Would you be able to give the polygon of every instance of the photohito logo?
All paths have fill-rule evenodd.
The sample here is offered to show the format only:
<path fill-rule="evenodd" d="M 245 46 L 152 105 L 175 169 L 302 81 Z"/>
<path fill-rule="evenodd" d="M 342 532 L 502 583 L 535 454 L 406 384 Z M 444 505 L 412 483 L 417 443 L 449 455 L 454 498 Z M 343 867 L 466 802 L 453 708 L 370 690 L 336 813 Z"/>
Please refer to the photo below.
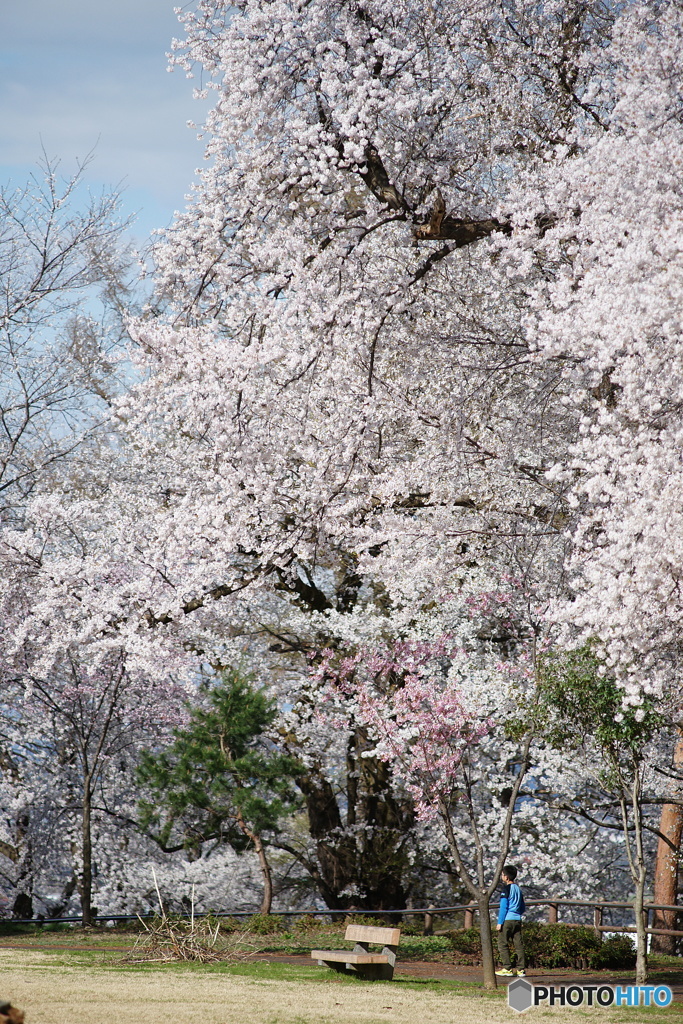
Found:
<path fill-rule="evenodd" d="M 508 986 L 508 1006 L 521 1013 L 535 1006 L 555 1006 L 570 1007 L 591 1006 L 608 1007 L 612 1005 L 634 1007 L 642 1006 L 651 1007 L 667 1007 L 671 1002 L 673 997 L 671 988 L 664 985 L 655 986 L 649 985 L 610 986 L 606 985 L 570 985 L 555 986 L 531 985 L 527 980 L 517 979 Z"/>

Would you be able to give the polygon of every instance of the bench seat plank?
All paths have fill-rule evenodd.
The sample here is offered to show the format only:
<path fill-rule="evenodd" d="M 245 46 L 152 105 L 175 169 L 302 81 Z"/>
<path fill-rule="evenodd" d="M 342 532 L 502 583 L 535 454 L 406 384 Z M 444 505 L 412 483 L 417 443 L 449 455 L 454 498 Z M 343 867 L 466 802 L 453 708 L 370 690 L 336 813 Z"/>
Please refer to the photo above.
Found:
<path fill-rule="evenodd" d="M 387 928 L 374 926 L 350 925 L 346 929 L 345 938 L 348 940 L 392 946 L 398 946 L 401 932 L 401 928 Z"/>
<path fill-rule="evenodd" d="M 310 958 L 326 961 L 356 964 L 385 964 L 389 963 L 387 955 L 379 953 L 360 953 L 344 950 L 313 950 Z"/>

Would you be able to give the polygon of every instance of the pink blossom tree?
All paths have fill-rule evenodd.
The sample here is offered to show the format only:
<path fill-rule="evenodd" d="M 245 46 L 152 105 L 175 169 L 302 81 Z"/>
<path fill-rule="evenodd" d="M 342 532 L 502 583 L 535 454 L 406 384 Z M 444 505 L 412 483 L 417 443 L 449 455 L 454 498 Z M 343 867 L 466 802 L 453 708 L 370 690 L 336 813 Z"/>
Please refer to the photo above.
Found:
<path fill-rule="evenodd" d="M 510 850 L 514 817 L 523 781 L 530 766 L 530 750 L 533 737 L 533 719 L 515 706 L 515 700 L 529 702 L 518 683 L 529 673 L 499 671 L 492 680 L 487 671 L 486 696 L 481 692 L 482 678 L 474 686 L 472 677 L 481 676 L 475 660 L 446 636 L 434 641 L 397 641 L 392 644 L 363 650 L 336 663 L 331 652 L 326 653 L 317 673 L 328 680 L 329 700 L 352 703 L 355 715 L 368 727 L 375 744 L 370 753 L 388 762 L 415 801 L 418 819 L 425 822 L 437 821 L 443 831 L 454 870 L 478 908 L 485 987 L 496 988 L 496 981 L 489 905 Z M 510 682 L 512 674 L 519 676 L 515 694 Z M 495 753 L 504 763 L 503 770 L 495 767 Z M 494 806 L 494 794 L 499 787 L 499 806 Z"/>

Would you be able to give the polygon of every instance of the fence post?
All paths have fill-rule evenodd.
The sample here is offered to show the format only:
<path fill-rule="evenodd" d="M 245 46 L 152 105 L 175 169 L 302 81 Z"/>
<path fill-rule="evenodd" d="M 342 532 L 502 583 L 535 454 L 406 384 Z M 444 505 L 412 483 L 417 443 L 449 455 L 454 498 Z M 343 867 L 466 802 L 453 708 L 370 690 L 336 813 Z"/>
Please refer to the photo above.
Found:
<path fill-rule="evenodd" d="M 558 905 L 550 903 L 548 907 L 548 924 L 557 924 L 558 920 Z"/>
<path fill-rule="evenodd" d="M 594 907 L 593 922 L 595 933 L 597 938 L 602 942 L 602 932 L 600 929 L 603 919 L 603 911 L 602 907 Z"/>
<path fill-rule="evenodd" d="M 433 905 L 429 903 L 429 910 L 425 912 L 424 919 L 424 929 L 423 933 L 425 936 L 429 936 L 433 934 L 433 915 L 428 911 L 433 909 Z"/>
<path fill-rule="evenodd" d="M 464 929 L 473 928 L 474 916 L 474 909 L 470 909 L 474 907 L 474 903 L 470 906 L 472 907 L 465 910 L 464 919 Z"/>

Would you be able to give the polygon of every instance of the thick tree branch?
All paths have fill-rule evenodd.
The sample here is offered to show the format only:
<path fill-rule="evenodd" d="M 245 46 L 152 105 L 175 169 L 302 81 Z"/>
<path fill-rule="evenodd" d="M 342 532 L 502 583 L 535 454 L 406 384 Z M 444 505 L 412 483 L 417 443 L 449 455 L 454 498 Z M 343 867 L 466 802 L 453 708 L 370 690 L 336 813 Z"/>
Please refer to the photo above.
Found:
<path fill-rule="evenodd" d="M 371 142 L 365 149 L 365 163 L 358 173 L 366 186 L 379 202 L 391 210 L 403 214 L 406 220 L 412 222 L 414 237 L 419 240 L 451 240 L 456 243 L 449 250 L 466 246 L 498 232 L 509 235 L 512 231 L 511 223 L 491 218 L 475 219 L 461 218 L 448 215 L 441 192 L 437 190 L 434 206 L 427 218 L 420 218 L 390 178 L 378 150 Z"/>

